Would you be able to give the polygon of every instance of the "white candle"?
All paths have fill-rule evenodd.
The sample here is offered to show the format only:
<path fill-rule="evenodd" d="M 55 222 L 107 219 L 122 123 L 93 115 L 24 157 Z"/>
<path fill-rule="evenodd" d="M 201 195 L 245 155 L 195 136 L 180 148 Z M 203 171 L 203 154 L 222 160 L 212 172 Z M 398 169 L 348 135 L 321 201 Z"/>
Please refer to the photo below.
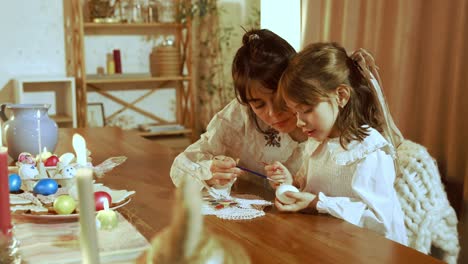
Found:
<path fill-rule="evenodd" d="M 37 110 L 36 114 L 37 118 L 38 134 L 38 145 L 39 153 L 38 151 L 39 159 L 37 165 L 39 176 L 38 178 L 47 178 L 47 176 L 44 165 L 42 162 L 42 152 L 41 135 L 40 116 L 40 110 Z"/>
<path fill-rule="evenodd" d="M 82 256 L 82 263 L 89 264 L 99 264 L 99 254 L 97 236 L 95 217 L 95 210 L 94 193 L 92 181 L 93 174 L 91 169 L 87 168 L 80 168 L 77 172 L 76 177 L 78 194 L 79 208 L 80 236 L 80 244 Z"/>
<path fill-rule="evenodd" d="M 40 110 L 37 110 L 36 116 L 37 118 L 38 140 L 38 148 L 39 162 L 43 161 L 42 160 L 41 155 L 42 146 L 41 145 L 41 135 L 40 118 Z"/>

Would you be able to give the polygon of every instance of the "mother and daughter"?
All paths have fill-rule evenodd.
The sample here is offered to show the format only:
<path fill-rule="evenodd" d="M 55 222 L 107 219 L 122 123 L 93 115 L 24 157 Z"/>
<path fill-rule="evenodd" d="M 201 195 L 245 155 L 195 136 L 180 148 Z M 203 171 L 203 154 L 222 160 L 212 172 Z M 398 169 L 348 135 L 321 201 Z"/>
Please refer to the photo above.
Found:
<path fill-rule="evenodd" d="M 395 180 L 394 149 L 386 129 L 387 124 L 383 107 L 378 98 L 378 92 L 363 72 L 363 57 L 359 52 L 353 55 L 354 59 L 348 56 L 344 48 L 335 43 L 314 43 L 297 54 L 285 40 L 268 30 L 251 30 L 244 35 L 242 47 L 237 51 L 232 68 L 232 72 L 237 99 L 232 101 L 212 119 L 205 134 L 176 158 L 171 170 L 171 178 L 177 187 L 186 176 L 189 164 L 195 162 L 202 165 L 197 176 L 208 185 L 228 190 L 235 180 L 243 173 L 236 165 L 244 166 L 255 171 L 264 171 L 269 178 L 285 184 L 294 184 L 301 192 L 286 192 L 286 196 L 293 199 L 294 203 L 284 204 L 275 199 L 275 205 L 280 211 L 295 212 L 306 212 L 310 211 L 330 214 L 356 225 L 373 230 L 394 241 L 407 245 L 404 217 L 393 186 Z M 274 190 L 278 185 L 271 185 Z"/>

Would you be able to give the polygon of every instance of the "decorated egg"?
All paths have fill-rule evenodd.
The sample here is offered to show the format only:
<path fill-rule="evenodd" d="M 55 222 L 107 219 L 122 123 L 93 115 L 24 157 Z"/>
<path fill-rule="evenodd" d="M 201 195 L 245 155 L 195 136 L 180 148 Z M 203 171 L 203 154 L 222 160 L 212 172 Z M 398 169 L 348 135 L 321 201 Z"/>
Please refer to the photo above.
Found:
<path fill-rule="evenodd" d="M 96 211 L 99 211 L 104 209 L 104 204 L 106 200 L 110 206 L 111 203 L 112 205 L 112 199 L 109 193 L 102 191 L 97 191 L 99 192 L 95 192 L 94 195 L 95 201 Z"/>
<path fill-rule="evenodd" d="M 19 154 L 18 158 L 18 162 L 25 164 L 35 164 L 34 158 L 33 157 L 30 153 L 26 152 L 23 152 Z"/>
<path fill-rule="evenodd" d="M 297 200 L 295 199 L 287 196 L 286 197 L 285 192 L 291 191 L 289 192 L 299 192 L 299 191 L 295 186 L 286 184 L 282 184 L 277 188 L 275 193 L 276 197 L 281 203 L 286 204 L 291 204 L 295 202 Z"/>
<path fill-rule="evenodd" d="M 118 226 L 118 217 L 116 212 L 112 210 L 108 209 L 106 210 L 102 210 L 98 212 L 96 216 L 96 220 L 98 221 L 98 229 L 105 230 L 111 230 Z"/>
<path fill-rule="evenodd" d="M 61 215 L 65 215 L 70 214 L 76 209 L 76 203 L 74 199 L 71 196 L 67 195 L 60 195 L 60 196 L 56 198 L 53 204 L 53 207 L 56 213 Z"/>
<path fill-rule="evenodd" d="M 38 170 L 35 165 L 29 164 L 24 164 L 20 166 L 19 171 L 19 175 L 23 180 L 26 179 L 33 179 L 39 174 Z"/>
<path fill-rule="evenodd" d="M 61 172 L 62 177 L 65 178 L 71 178 L 75 177 L 77 171 L 76 168 L 70 165 L 66 166 L 65 166 Z"/>
<path fill-rule="evenodd" d="M 36 194 L 49 195 L 54 194 L 56 193 L 58 189 L 58 185 L 56 181 L 52 179 L 46 178 L 47 179 L 42 179 L 38 181 L 34 187 L 33 192 Z"/>
<path fill-rule="evenodd" d="M 21 186 L 21 179 L 19 175 L 17 174 L 12 174 L 10 175 L 9 176 L 9 192 L 18 192 L 20 190 Z"/>
<path fill-rule="evenodd" d="M 47 159 L 44 163 L 45 166 L 47 167 L 51 167 L 56 166 L 59 161 L 59 158 L 55 155 L 53 155 L 48 158 Z"/>

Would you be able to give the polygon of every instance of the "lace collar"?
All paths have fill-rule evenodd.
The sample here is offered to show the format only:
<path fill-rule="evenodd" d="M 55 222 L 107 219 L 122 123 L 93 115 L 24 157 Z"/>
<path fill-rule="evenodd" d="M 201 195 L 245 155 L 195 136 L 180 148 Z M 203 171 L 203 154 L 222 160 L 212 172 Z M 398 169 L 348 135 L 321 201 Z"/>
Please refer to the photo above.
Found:
<path fill-rule="evenodd" d="M 375 152 L 376 150 L 381 149 L 388 154 L 395 158 L 395 151 L 392 145 L 376 130 L 372 128 L 368 127 L 369 134 L 363 141 L 359 141 L 355 140 L 350 142 L 347 147 L 348 149 L 343 149 L 339 142 L 339 138 L 328 139 L 326 143 L 328 145 L 328 149 L 332 157 L 338 165 L 348 165 L 364 158 L 371 153 Z"/>

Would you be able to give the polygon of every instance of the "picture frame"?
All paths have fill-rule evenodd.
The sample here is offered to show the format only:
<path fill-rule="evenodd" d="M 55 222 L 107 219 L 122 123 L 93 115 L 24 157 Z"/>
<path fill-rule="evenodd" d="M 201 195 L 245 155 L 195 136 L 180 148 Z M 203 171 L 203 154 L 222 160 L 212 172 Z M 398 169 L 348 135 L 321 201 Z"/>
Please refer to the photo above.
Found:
<path fill-rule="evenodd" d="M 87 123 L 88 127 L 103 127 L 106 125 L 105 120 L 105 116 L 104 107 L 103 103 L 88 103 L 87 106 Z"/>

